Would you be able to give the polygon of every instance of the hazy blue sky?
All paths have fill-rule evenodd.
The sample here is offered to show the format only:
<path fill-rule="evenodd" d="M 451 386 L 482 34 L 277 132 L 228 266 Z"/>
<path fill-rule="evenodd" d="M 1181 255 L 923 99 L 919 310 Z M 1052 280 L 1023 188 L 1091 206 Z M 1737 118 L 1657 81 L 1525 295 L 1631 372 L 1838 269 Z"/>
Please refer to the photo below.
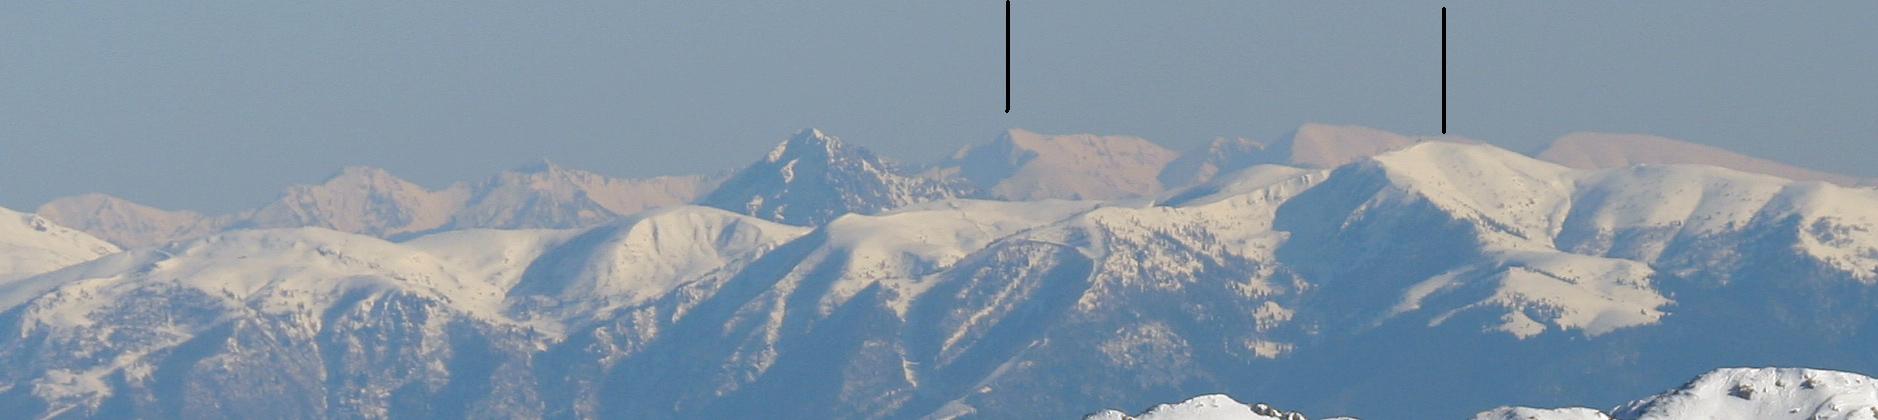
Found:
<path fill-rule="evenodd" d="M 1179 149 L 1219 136 L 1279 137 L 1305 121 L 1359 124 L 1412 134 L 1438 131 L 1438 6 L 1450 5 L 1450 126 L 1454 132 L 1527 151 L 1571 130 L 1646 132 L 1697 141 L 1826 170 L 1878 176 L 1878 2 L 1309 2 L 1017 1 L 1015 111 L 1002 114 L 1002 2 L 992 0 L 784 2 L 706 1 L 336 1 L 294 2 L 46 1 L 0 0 L 0 206 L 29 210 L 56 196 L 96 191 L 170 208 L 222 211 L 264 203 L 287 184 L 316 182 L 345 165 L 376 165 L 429 186 L 471 180 L 540 158 L 623 177 L 702 172 L 744 165 L 795 129 L 812 125 L 902 160 L 930 161 L 964 144 L 988 141 L 1005 128 L 1140 135 Z"/>

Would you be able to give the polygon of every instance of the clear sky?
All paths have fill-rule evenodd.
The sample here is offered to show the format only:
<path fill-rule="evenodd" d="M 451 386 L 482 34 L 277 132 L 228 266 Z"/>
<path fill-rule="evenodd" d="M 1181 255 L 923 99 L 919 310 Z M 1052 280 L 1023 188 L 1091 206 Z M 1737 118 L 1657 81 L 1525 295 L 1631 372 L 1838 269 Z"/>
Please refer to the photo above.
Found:
<path fill-rule="evenodd" d="M 0 0 L 0 206 L 29 210 L 56 196 L 100 191 L 167 208 L 225 211 L 265 203 L 287 184 L 316 182 L 347 165 L 375 165 L 429 186 L 474 179 L 543 158 L 616 176 L 699 173 L 741 166 L 796 129 L 813 126 L 903 160 L 930 162 L 965 144 L 989 141 L 1004 129 L 1139 135 L 1175 148 L 1193 147 L 1215 136 L 1279 137 L 1306 121 L 1367 125 L 1413 135 L 1439 130 L 1439 6 L 1450 6 L 1450 129 L 1525 152 L 1569 131 L 1652 132 L 1831 171 L 1878 177 L 1878 2 L 1667 1 L 1475 2 L 1030 1 L 1015 3 L 1015 111 L 1002 113 L 1002 1 L 367 1 L 257 2 Z"/>

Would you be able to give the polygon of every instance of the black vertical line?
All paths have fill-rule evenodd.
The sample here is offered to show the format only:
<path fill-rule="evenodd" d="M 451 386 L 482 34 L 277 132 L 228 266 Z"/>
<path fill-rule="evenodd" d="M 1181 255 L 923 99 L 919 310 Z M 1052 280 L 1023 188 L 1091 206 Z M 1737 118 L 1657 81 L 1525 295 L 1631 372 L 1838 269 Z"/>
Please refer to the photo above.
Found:
<path fill-rule="evenodd" d="M 1005 2 L 1005 96 L 1005 107 L 1004 112 L 1008 114 L 1011 110 L 1011 2 L 1007 0 Z"/>
<path fill-rule="evenodd" d="M 1448 134 L 1447 121 L 1447 86 L 1448 82 L 1447 77 L 1448 70 L 1447 65 L 1447 8 L 1442 6 L 1441 11 L 1441 118 L 1441 134 Z"/>

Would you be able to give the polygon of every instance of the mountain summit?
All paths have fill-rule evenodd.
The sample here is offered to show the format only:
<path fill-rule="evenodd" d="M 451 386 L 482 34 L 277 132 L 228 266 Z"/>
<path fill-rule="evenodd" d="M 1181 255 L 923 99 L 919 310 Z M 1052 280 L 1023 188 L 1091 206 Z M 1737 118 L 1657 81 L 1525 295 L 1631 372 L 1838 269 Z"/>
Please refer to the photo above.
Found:
<path fill-rule="evenodd" d="M 989 144 L 963 148 L 932 172 L 936 175 L 961 177 L 997 197 L 1011 200 L 1062 199 L 1110 199 L 1153 196 L 1163 189 L 1156 176 L 1178 154 L 1141 138 L 1129 136 L 1101 136 L 1089 134 L 1049 135 L 1014 128 Z"/>
<path fill-rule="evenodd" d="M 500 173 L 470 187 L 470 197 L 460 210 L 455 211 L 446 229 L 477 228 L 567 228 L 593 226 L 650 209 L 681 205 L 697 197 L 710 182 L 702 176 L 672 176 L 643 179 L 617 179 L 591 172 L 563 167 L 545 159 L 537 163 Z"/>
<path fill-rule="evenodd" d="M 848 213 L 871 214 L 915 203 L 973 195 L 970 188 L 962 185 L 903 174 L 865 148 L 847 145 L 838 138 L 814 129 L 804 129 L 778 145 L 765 157 L 739 171 L 697 203 L 792 225 L 820 225 Z"/>
<path fill-rule="evenodd" d="M 188 211 L 170 211 L 143 205 L 110 195 L 93 193 L 56 199 L 41 206 L 36 211 L 40 216 L 66 226 L 86 232 L 120 246 L 129 248 L 157 245 L 173 241 L 209 235 L 226 227 L 235 221 L 235 215 L 211 217 Z"/>
<path fill-rule="evenodd" d="M 445 225 L 454 210 L 460 207 L 468 195 L 468 191 L 460 187 L 439 191 L 432 191 L 378 168 L 354 166 L 346 168 L 319 185 L 299 185 L 291 187 L 275 201 L 256 210 L 236 227 L 270 228 L 311 226 L 381 236 L 427 231 Z"/>
<path fill-rule="evenodd" d="M 1472 140 L 1454 136 L 1411 137 L 1382 130 L 1360 126 L 1305 123 L 1278 141 L 1267 143 L 1246 139 L 1217 139 L 1202 147 L 1183 153 L 1180 158 L 1168 164 L 1160 173 L 1160 181 L 1170 189 L 1196 185 L 1241 169 L 1259 165 L 1280 165 L 1304 168 L 1332 168 L 1432 140 L 1454 143 L 1479 143 Z"/>

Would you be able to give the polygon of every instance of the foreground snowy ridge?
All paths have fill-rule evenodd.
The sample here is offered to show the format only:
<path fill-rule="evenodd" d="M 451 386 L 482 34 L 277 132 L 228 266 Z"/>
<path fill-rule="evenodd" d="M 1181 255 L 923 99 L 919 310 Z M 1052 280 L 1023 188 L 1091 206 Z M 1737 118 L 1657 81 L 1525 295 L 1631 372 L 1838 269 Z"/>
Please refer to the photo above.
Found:
<path fill-rule="evenodd" d="M 1665 420 L 1690 419 L 1719 420 L 1878 420 L 1878 379 L 1851 373 L 1813 369 L 1789 368 L 1733 368 L 1717 370 L 1703 375 L 1679 388 L 1622 405 L 1607 412 L 1589 408 L 1544 409 L 1523 407 L 1501 407 L 1475 414 L 1474 420 Z M 1084 420 L 1303 420 L 1304 414 L 1279 410 L 1264 404 L 1244 404 L 1224 395 L 1215 394 L 1196 397 L 1179 403 L 1158 405 L 1140 414 L 1131 415 L 1115 410 L 1106 410 L 1087 416 Z M 1423 418 L 1410 413 L 1376 413 L 1377 418 Z"/>
<path fill-rule="evenodd" d="M 1239 402 L 1226 395 L 1213 394 L 1200 396 L 1177 403 L 1158 405 L 1140 414 L 1131 415 L 1115 410 L 1105 410 L 1086 416 L 1084 420 L 1307 420 L 1303 413 L 1287 412 L 1262 403 L 1254 404 L 1247 404 Z"/>
<path fill-rule="evenodd" d="M 1676 389 L 1618 406 L 1607 414 L 1586 408 L 1544 409 L 1504 407 L 1476 415 L 1476 420 L 1522 419 L 1547 420 L 1604 419 L 1637 420 L 1709 419 L 1724 420 L 1878 420 L 1878 380 L 1858 374 L 1826 370 L 1793 368 L 1730 368 L 1709 372 Z"/>
<path fill-rule="evenodd" d="M 245 230 L 127 251 L 28 215 L 0 240 L 64 262 L 0 278 L 0 410 L 85 417 L 251 417 L 291 411 L 314 417 L 1066 417 L 1103 404 L 1146 406 L 1150 397 L 1218 392 L 1261 396 L 1307 412 L 1372 413 L 1385 409 L 1461 418 L 1497 401 L 1539 392 L 1561 401 L 1593 400 L 1594 391 L 1650 392 L 1678 375 L 1750 358 L 1872 371 L 1878 271 L 1878 191 L 1695 166 L 1651 166 L 1579 171 L 1485 145 L 1423 142 L 1333 168 L 1248 166 L 1148 202 L 948 200 L 962 191 L 910 177 L 810 130 L 727 184 L 720 208 L 686 206 L 641 213 L 595 227 L 567 230 L 456 230 L 399 241 L 316 228 Z M 1452 377 L 1469 378 L 1465 385 L 1402 387 Z M 1473 390 L 1461 398 L 1441 390 L 1463 386 Z"/>

